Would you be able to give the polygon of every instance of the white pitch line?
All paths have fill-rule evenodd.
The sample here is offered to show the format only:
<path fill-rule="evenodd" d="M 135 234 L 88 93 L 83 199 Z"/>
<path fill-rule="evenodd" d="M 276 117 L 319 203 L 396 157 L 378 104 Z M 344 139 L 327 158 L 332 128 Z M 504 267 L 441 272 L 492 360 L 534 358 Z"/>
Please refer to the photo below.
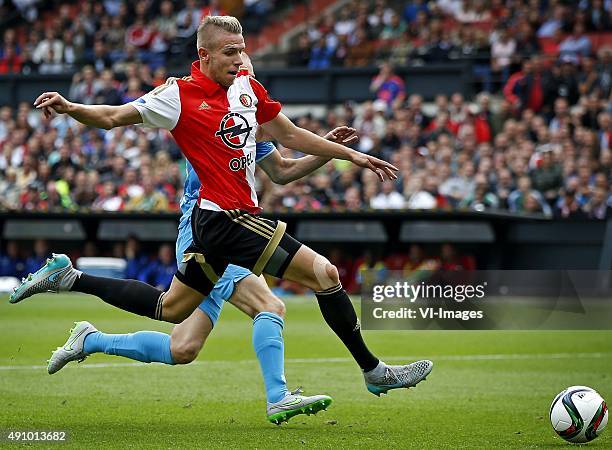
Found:
<path fill-rule="evenodd" d="M 612 353 L 592 352 L 590 353 L 555 353 L 533 354 L 493 354 L 449 355 L 429 356 L 434 362 L 439 361 L 493 361 L 516 360 L 538 360 L 542 359 L 546 360 L 569 359 L 598 359 L 611 357 Z M 66 368 L 93 369 L 130 367 L 145 367 L 149 365 L 141 362 L 133 362 L 129 363 L 92 363 L 80 365 L 71 365 Z M 354 359 L 341 357 L 343 358 L 292 358 L 284 360 L 286 364 L 292 364 L 309 363 L 313 364 L 324 363 L 351 363 Z M 255 364 L 255 359 L 247 360 L 227 360 L 205 361 L 196 361 L 189 364 L 190 366 L 197 365 L 207 365 L 207 366 L 218 365 Z M 27 370 L 39 370 L 48 368 L 44 365 L 5 365 L 0 367 L 0 371 Z M 397 356 L 384 358 L 387 361 L 412 361 L 425 358 L 424 356 Z"/>

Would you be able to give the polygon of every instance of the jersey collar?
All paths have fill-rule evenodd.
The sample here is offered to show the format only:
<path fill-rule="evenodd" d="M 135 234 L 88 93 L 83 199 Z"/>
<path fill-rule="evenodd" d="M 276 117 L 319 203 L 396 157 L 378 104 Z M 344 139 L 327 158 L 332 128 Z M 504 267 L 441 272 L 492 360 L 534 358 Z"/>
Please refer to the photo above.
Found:
<path fill-rule="evenodd" d="M 198 59 L 192 63 L 191 70 L 191 75 L 195 82 L 203 88 L 208 95 L 212 94 L 217 90 L 224 90 L 224 88 L 201 72 L 199 66 L 200 64 Z"/>

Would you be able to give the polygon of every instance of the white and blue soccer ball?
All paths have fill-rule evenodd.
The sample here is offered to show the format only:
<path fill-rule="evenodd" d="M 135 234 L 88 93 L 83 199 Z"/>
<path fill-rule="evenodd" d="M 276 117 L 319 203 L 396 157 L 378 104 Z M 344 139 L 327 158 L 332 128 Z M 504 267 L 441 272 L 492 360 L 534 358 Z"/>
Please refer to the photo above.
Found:
<path fill-rule="evenodd" d="M 557 434 L 567 441 L 574 443 L 584 443 L 594 440 L 605 428 L 608 421 L 608 410 L 604 399 L 592 388 L 585 386 L 571 386 L 559 393 L 552 402 L 550 410 L 550 417 L 552 425 Z"/>

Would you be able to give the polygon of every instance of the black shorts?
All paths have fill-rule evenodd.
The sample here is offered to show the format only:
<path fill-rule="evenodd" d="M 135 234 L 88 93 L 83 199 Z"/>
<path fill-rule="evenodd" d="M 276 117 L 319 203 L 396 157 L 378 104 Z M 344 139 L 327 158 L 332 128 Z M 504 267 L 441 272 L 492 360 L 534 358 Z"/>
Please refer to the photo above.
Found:
<path fill-rule="evenodd" d="M 281 278 L 292 259 L 302 244 L 286 233 L 286 226 L 284 222 L 265 219 L 241 210 L 214 211 L 201 209 L 196 206 L 192 214 L 192 223 L 193 245 L 186 250 L 184 259 L 195 259 L 209 281 L 214 283 L 223 273 L 229 263 L 246 268 L 258 276 L 264 273 Z M 198 287 L 194 287 L 195 281 L 189 281 L 190 277 L 182 277 L 181 281 L 201 292 L 203 287 L 208 287 L 210 283 L 199 280 Z"/>

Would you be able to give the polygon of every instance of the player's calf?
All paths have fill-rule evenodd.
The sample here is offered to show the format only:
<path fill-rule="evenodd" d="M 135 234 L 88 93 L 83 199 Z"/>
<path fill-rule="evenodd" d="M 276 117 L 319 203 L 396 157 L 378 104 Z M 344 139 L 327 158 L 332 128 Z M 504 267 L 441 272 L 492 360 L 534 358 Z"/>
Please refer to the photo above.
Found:
<path fill-rule="evenodd" d="M 213 328 L 210 318 L 198 308 L 186 320 L 175 326 L 171 334 L 170 348 L 173 360 L 177 364 L 188 364 L 196 359 L 206 340 Z"/>

